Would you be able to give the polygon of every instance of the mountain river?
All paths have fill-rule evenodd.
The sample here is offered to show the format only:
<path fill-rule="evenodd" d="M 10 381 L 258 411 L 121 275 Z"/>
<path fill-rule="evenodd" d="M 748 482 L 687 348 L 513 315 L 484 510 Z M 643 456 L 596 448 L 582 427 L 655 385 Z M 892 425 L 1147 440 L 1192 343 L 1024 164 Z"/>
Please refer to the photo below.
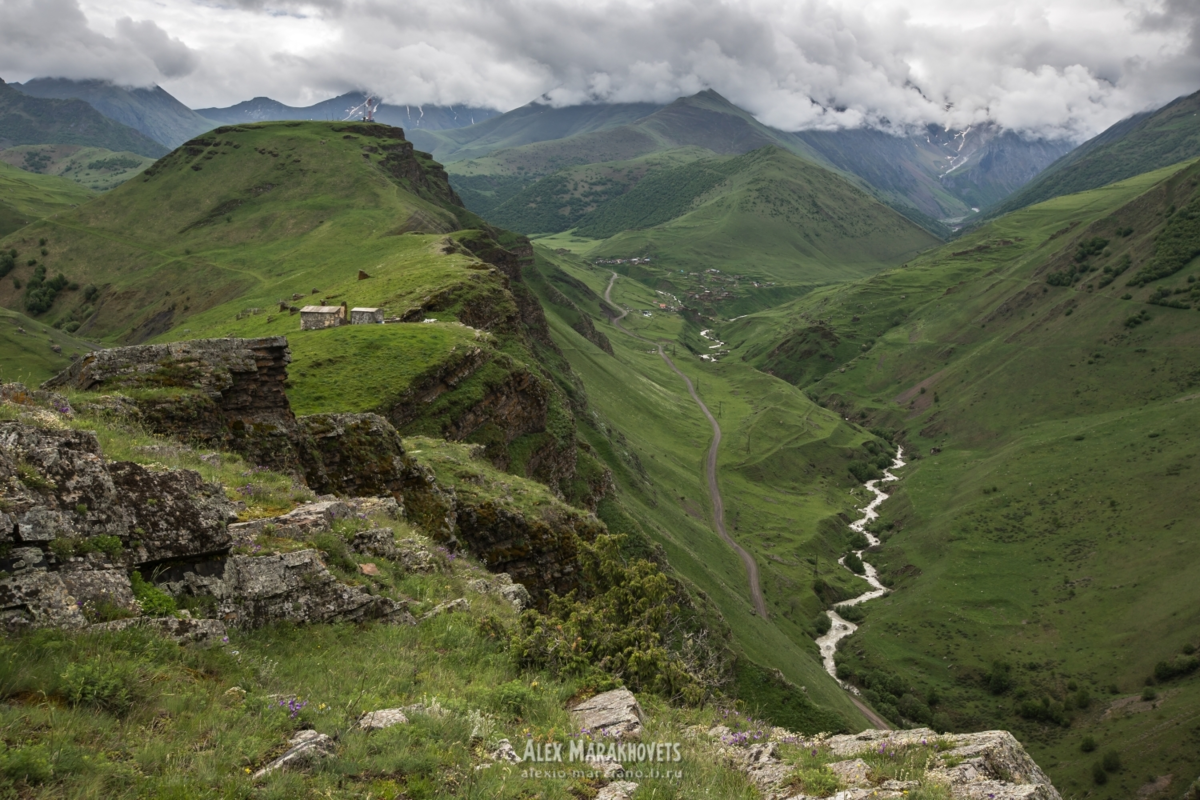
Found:
<path fill-rule="evenodd" d="M 837 679 L 834 657 L 839 642 L 854 633 L 858 626 L 846 620 L 837 613 L 837 608 L 856 605 L 884 595 L 889 590 L 878 580 L 876 568 L 863 560 L 865 580 L 871 585 L 872 589 L 854 598 L 835 604 L 834 608 L 826 612 L 831 621 L 831 629 L 817 640 L 825 670 L 843 687 L 855 695 L 859 694 L 857 688 Z M 881 478 L 864 483 L 865 488 L 876 496 L 864 509 L 862 518 L 851 524 L 850 529 L 865 534 L 870 546 L 878 545 L 881 541 L 866 529 L 867 525 L 879 516 L 876 510 L 889 496 L 878 488 L 878 484 L 899 480 L 891 471 L 904 467 L 903 447 L 899 447 L 894 461 Z M 855 553 L 861 558 L 866 550 L 859 550 Z M 844 566 L 845 556 L 838 563 Z"/>

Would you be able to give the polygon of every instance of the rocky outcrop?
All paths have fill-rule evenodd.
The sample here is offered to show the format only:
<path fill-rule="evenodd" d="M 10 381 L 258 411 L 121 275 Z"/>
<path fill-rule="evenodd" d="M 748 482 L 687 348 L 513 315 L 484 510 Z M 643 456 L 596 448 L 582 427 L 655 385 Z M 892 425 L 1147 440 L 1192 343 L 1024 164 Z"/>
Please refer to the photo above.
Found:
<path fill-rule="evenodd" d="M 234 518 L 233 509 L 220 486 L 205 482 L 198 473 L 188 470 L 151 470 L 134 463 L 104 461 L 96 435 L 85 431 L 44 429 L 18 422 L 0 423 L 0 485 L 4 494 L 0 514 L 0 544 L 41 549 L 51 566 L 57 566 L 68 547 L 106 551 L 113 564 L 126 567 L 223 552 L 231 545 L 226 523 Z"/>
<path fill-rule="evenodd" d="M 548 592 L 564 594 L 579 587 L 578 541 L 591 541 L 604 530 L 602 523 L 592 517 L 565 507 L 545 509 L 541 516 L 515 511 L 496 501 L 485 500 L 471 505 L 460 503 L 457 510 L 457 531 L 461 539 L 490 571 L 508 573 L 514 582 L 523 584 L 538 602 L 543 602 Z"/>
<path fill-rule="evenodd" d="M 771 740 L 746 747 L 718 747 L 726 759 L 746 773 L 768 800 L 808 800 L 809 796 L 793 787 L 794 768 L 779 757 L 778 742 L 782 741 L 800 745 L 842 760 L 831 762 L 825 766 L 839 780 L 842 790 L 836 795 L 843 800 L 891 799 L 899 800 L 923 783 L 935 783 L 946 787 L 954 800 L 1060 800 L 1060 795 L 1045 774 L 1010 733 L 1003 731 L 940 735 L 929 729 L 897 731 L 868 730 L 858 734 L 821 737 L 810 741 L 778 728 L 770 733 Z M 924 774 L 913 780 L 876 780 L 859 755 L 869 752 L 895 751 L 915 747 L 932 747 Z M 709 734 L 730 742 L 727 728 L 712 730 Z"/>
<path fill-rule="evenodd" d="M 643 729 L 643 712 L 634 695 L 628 689 L 618 689 L 596 695 L 571 709 L 572 723 L 582 731 L 595 735 L 615 737 L 628 739 L 640 737 Z"/>
<path fill-rule="evenodd" d="M 506 573 L 499 573 L 489 579 L 481 578 L 469 582 L 468 588 L 481 594 L 489 594 L 498 596 L 509 602 L 517 611 L 521 611 L 530 606 L 532 602 L 529 592 L 522 584 L 514 583 L 510 575 Z"/>
<path fill-rule="evenodd" d="M 96 351 L 72 364 L 68 369 L 43 384 L 44 389 L 62 388 L 111 392 L 126 389 L 154 389 L 171 391 L 143 393 L 136 402 L 141 422 L 155 432 L 187 441 L 201 441 L 208 446 L 243 453 L 255 463 L 293 472 L 297 458 L 294 416 L 284 390 L 291 356 L 285 336 L 254 339 L 206 339 L 154 345 L 140 345 Z"/>
<path fill-rule="evenodd" d="M 79 629 L 88 625 L 79 604 L 70 594 L 59 574 L 42 571 L 30 571 L 0 579 L 0 623 L 6 631 L 14 632 L 51 627 L 66 629 Z"/>
<path fill-rule="evenodd" d="M 216 563 L 180 565 L 157 575 L 158 585 L 177 597 L 213 598 L 217 605 L 216 617 L 232 627 L 256 628 L 278 620 L 303 624 L 322 622 L 353 622 L 380 620 L 412 624 L 414 620 L 404 605 L 388 598 L 369 594 L 364 588 L 343 585 L 328 570 L 315 549 L 261 556 L 232 556 Z"/>

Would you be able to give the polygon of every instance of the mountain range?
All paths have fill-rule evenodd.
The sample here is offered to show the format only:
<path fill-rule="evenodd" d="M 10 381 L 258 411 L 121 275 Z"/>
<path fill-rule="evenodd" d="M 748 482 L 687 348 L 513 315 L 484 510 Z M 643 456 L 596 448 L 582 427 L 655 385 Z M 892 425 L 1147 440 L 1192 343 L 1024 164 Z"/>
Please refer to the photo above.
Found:
<path fill-rule="evenodd" d="M 259 97 L 227 107 L 198 109 L 196 113 L 208 119 L 227 124 L 251 122 L 293 120 L 345 120 L 353 109 L 360 107 L 369 97 L 361 92 L 350 92 L 307 107 L 290 107 L 266 97 Z M 420 106 L 396 105 L 381 103 L 374 112 L 375 121 L 409 130 L 437 130 L 452 129 L 480 123 L 498 114 L 496 110 L 459 105 L 442 106 L 433 104 Z"/>
<path fill-rule="evenodd" d="M 661 107 L 635 104 L 556 108 L 537 102 L 473 126 L 450 131 L 415 132 L 413 140 L 447 164 L 456 186 L 480 213 L 562 167 L 627 160 L 684 147 L 699 147 L 718 155 L 741 154 L 771 144 L 855 179 L 893 207 L 941 234 L 949 231 L 939 220 L 960 218 L 1011 193 L 1072 147 L 1065 141 L 1030 140 L 988 126 L 959 132 L 928 129 L 910 136 L 895 136 L 875 129 L 789 133 L 767 126 L 710 89 Z"/>

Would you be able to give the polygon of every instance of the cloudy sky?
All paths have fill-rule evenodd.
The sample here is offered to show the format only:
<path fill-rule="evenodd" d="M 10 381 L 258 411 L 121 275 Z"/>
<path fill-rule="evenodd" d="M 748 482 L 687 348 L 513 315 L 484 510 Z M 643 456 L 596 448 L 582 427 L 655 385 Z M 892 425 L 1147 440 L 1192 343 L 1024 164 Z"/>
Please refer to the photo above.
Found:
<path fill-rule="evenodd" d="M 989 121 L 1024 133 L 1084 139 L 1128 115 L 1200 89 L 1200 0 L 702 0 L 122 0 L 0 0 L 0 77 L 11 82 L 41 76 L 109 79 L 132 85 L 159 84 L 193 108 L 230 104 L 262 94 L 293 105 L 307 105 L 357 88 L 381 93 L 389 102 L 415 104 L 461 103 L 507 110 L 544 95 L 557 104 L 596 101 L 668 100 L 706 88 L 715 89 L 770 124 L 787 129 L 914 125 L 931 122 L 958 127 Z"/>

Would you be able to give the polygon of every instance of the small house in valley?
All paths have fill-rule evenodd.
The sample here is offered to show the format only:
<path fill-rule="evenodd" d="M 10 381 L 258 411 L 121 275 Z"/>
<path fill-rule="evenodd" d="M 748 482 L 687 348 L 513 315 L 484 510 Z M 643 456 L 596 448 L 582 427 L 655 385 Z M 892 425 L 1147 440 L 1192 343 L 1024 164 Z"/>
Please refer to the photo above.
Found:
<path fill-rule="evenodd" d="M 383 323 L 383 311 L 381 308 L 359 307 L 351 309 L 350 323 L 355 325 L 364 324 L 379 324 Z"/>
<path fill-rule="evenodd" d="M 346 324 L 346 308 L 343 304 L 338 306 L 306 306 L 301 309 L 301 330 L 316 330 L 338 326 Z"/>

